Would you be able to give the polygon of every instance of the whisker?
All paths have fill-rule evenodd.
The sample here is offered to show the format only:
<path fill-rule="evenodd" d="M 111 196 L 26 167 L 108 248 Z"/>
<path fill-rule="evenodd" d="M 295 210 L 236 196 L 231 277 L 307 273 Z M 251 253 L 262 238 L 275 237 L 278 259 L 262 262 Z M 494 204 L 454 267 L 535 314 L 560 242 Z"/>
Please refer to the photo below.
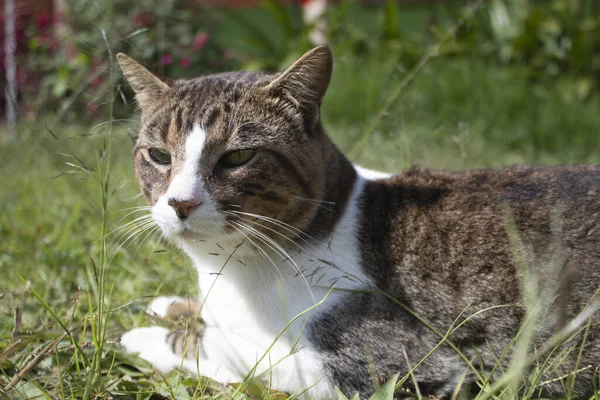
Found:
<path fill-rule="evenodd" d="M 313 205 L 326 210 L 330 212 L 334 212 L 333 208 L 327 207 L 323 205 L 323 203 L 333 205 L 335 205 L 335 202 L 332 202 L 320 200 L 305 198 L 298 196 L 293 195 L 292 197 L 303 202 Z"/>
<path fill-rule="evenodd" d="M 270 248 L 295 270 L 299 276 L 301 276 L 314 302 L 317 303 L 313 293 L 309 283 L 302 271 L 295 262 L 292 257 L 288 254 L 286 250 L 274 240 L 265 234 L 259 231 L 240 222 L 236 222 L 240 226 L 245 228 L 252 232 L 254 235 Z M 279 273 L 283 281 L 283 275 L 282 277 L 277 267 L 276 267 Z"/>
<path fill-rule="evenodd" d="M 229 210 L 228 212 L 254 217 L 279 225 L 279 226 L 288 228 L 289 230 L 295 232 L 294 234 L 299 237 L 303 235 L 313 240 L 317 241 L 315 238 L 301 230 L 291 225 L 277 219 L 257 214 L 245 212 L 234 210 Z"/>
<path fill-rule="evenodd" d="M 133 230 L 134 230 L 145 224 L 154 221 L 150 215 L 141 217 L 122 225 L 118 227 L 114 230 L 105 235 L 105 239 L 106 238 L 117 232 L 116 241 L 121 237 L 126 235 Z"/>
<path fill-rule="evenodd" d="M 148 214 L 141 216 L 134 219 L 117 227 L 113 232 L 118 230 L 131 224 L 132 223 L 145 219 L 151 219 L 153 215 L 149 214 Z M 122 218 L 117 222 L 119 223 L 128 216 L 136 212 L 146 211 L 144 210 L 139 210 L 137 211 L 133 211 Z"/>
<path fill-rule="evenodd" d="M 316 247 L 305 238 L 304 239 L 303 235 L 309 239 L 313 241 L 322 245 L 326 245 L 324 242 L 320 241 L 308 234 L 288 224 L 273 218 L 268 217 L 257 214 L 241 212 L 239 211 L 232 210 L 225 213 L 244 215 L 250 216 L 273 224 L 289 232 L 309 246 L 313 249 L 318 253 L 321 253 Z"/>
<path fill-rule="evenodd" d="M 268 254 L 264 249 L 257 245 L 247 236 L 248 240 L 255 245 L 255 247 L 261 251 L 265 257 L 269 260 L 278 273 L 285 288 L 287 291 L 287 284 L 285 279 L 283 275 L 272 258 Z M 250 228 L 243 224 L 238 222 L 233 222 L 233 223 L 242 228 L 244 228 L 250 231 L 253 229 L 251 228 Z M 259 237 L 255 235 L 254 236 L 262 242 L 273 250 L 275 251 L 270 245 Z"/>
<path fill-rule="evenodd" d="M 278 231 L 258 222 L 259 221 L 249 219 L 242 216 L 238 216 L 238 217 L 247 222 L 265 229 L 275 233 L 282 237 L 296 246 L 305 254 L 310 255 L 307 250 L 303 247 L 301 245 L 291 238 Z M 309 243 L 304 240 L 303 241 L 305 242 L 310 246 L 316 251 L 319 252 L 316 248 Z"/>
<path fill-rule="evenodd" d="M 149 229 L 153 229 L 156 226 L 153 220 L 143 223 L 132 232 L 126 239 L 119 243 L 115 249 L 111 252 L 108 263 L 110 264 L 114 258 L 121 250 L 127 243 L 131 243 L 137 237 L 148 231 Z"/>
<path fill-rule="evenodd" d="M 310 201 L 318 203 L 323 203 L 333 205 L 337 204 L 334 202 L 322 200 L 313 199 L 309 198 L 305 198 L 300 196 L 292 195 L 292 197 L 302 200 Z"/>

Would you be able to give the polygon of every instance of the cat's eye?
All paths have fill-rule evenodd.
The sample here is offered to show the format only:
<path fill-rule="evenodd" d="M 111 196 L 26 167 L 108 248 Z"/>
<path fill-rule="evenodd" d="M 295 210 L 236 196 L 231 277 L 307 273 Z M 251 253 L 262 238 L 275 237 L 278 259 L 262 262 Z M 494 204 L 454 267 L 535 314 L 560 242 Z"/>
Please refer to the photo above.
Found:
<path fill-rule="evenodd" d="M 219 164 L 227 168 L 230 168 L 240 166 L 248 162 L 254 156 L 255 152 L 254 150 L 247 149 L 245 150 L 240 150 L 231 152 L 226 154 L 220 159 Z"/>
<path fill-rule="evenodd" d="M 149 149 L 149 154 L 151 159 L 158 164 L 164 165 L 168 165 L 171 164 L 171 156 L 168 152 L 158 149 L 154 148 L 150 148 L 152 149 Z"/>

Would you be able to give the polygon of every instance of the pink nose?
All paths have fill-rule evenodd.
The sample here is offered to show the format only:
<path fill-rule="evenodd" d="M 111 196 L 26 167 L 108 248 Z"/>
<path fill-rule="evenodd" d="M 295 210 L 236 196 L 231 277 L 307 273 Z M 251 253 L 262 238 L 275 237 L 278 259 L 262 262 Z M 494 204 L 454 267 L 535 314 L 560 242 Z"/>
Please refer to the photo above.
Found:
<path fill-rule="evenodd" d="M 182 219 L 186 219 L 194 208 L 200 206 L 203 202 L 192 200 L 186 201 L 182 201 L 175 199 L 170 199 L 168 202 L 169 205 L 174 208 L 175 211 L 178 218 Z"/>

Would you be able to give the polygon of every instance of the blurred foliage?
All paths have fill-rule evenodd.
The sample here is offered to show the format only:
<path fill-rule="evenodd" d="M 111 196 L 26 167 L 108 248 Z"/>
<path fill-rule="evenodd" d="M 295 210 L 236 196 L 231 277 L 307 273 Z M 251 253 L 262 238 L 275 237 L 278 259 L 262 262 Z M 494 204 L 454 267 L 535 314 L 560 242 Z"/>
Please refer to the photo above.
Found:
<path fill-rule="evenodd" d="M 126 52 L 151 69 L 166 76 L 196 75 L 231 68 L 235 63 L 234 56 L 212 40 L 210 32 L 216 30 L 219 22 L 217 13 L 202 1 L 174 0 L 157 1 L 153 0 L 128 0 L 96 1 L 67 0 L 66 14 L 63 21 L 52 20 L 48 17 L 40 17 L 36 26 L 31 26 L 26 33 L 28 51 L 21 64 L 24 68 L 21 72 L 24 103 L 29 108 L 25 111 L 31 119 L 49 112 L 56 112 L 60 118 L 67 121 L 84 116 L 90 118 L 107 117 L 102 106 L 110 102 L 111 88 L 117 81 L 114 77 L 119 74 L 111 70 L 110 56 L 119 51 Z"/>
<path fill-rule="evenodd" d="M 19 75 L 25 114 L 32 119 L 49 112 L 66 121 L 85 116 L 90 119 L 106 119 L 110 107 L 104 107 L 112 98 L 111 86 L 118 82 L 116 69 L 111 72 L 109 52 L 125 51 L 154 71 L 170 77 L 187 76 L 239 68 L 276 72 L 286 67 L 312 46 L 307 37 L 311 27 L 303 23 L 300 5 L 296 2 L 284 6 L 278 0 L 263 0 L 257 13 L 253 10 L 214 10 L 202 0 L 141 0 L 134 2 L 126 0 L 67 0 L 67 13 L 61 22 L 42 18 L 26 32 L 28 52 L 21 64 Z M 426 57 L 448 60 L 452 58 L 481 59 L 501 67 L 510 66 L 533 81 L 549 82 L 559 77 L 571 83 L 565 86 L 566 95 L 576 101 L 585 100 L 598 90 L 600 75 L 600 2 L 593 0 L 473 0 L 462 2 L 437 2 L 430 6 L 406 6 L 390 0 L 379 7 L 363 7 L 355 0 L 341 0 L 327 8 L 327 41 L 344 56 L 359 59 L 364 55 L 380 55 L 383 62 L 404 73 L 408 73 Z M 477 12 L 466 15 L 465 10 L 479 4 Z M 126 88 L 124 99 L 131 99 Z"/>
<path fill-rule="evenodd" d="M 581 99 L 587 98 L 593 89 L 598 87 L 600 76 L 600 4 L 594 0 L 557 0 L 533 2 L 521 0 L 494 0 L 483 11 L 478 24 L 482 38 L 476 43 L 477 47 L 473 50 L 485 56 L 496 59 L 503 65 L 512 64 L 527 66 L 531 78 L 540 79 L 553 78 L 563 74 L 573 79 L 573 95 Z"/>
<path fill-rule="evenodd" d="M 240 46 L 246 55 L 244 66 L 246 70 L 275 72 L 286 68 L 312 46 L 308 38 L 308 33 L 312 27 L 303 23 L 300 6 L 296 3 L 289 5 L 283 5 L 279 0 L 263 0 L 259 5 L 260 10 L 265 17 L 257 22 L 253 15 L 242 9 L 223 9 L 223 13 L 227 21 L 238 26 L 241 30 L 242 45 Z"/>
<path fill-rule="evenodd" d="M 456 2 L 438 2 L 428 8 L 421 6 L 404 6 L 393 0 L 389 0 L 376 9 L 359 6 L 356 0 L 341 0 L 328 8 L 325 18 L 328 23 L 327 39 L 336 48 L 351 49 L 357 58 L 366 53 L 385 53 L 385 60 L 393 59 L 398 69 L 404 71 L 411 69 L 436 46 L 445 42 L 433 56 L 440 58 L 477 57 L 502 66 L 513 65 L 525 70 L 532 80 L 551 80 L 558 76 L 571 78 L 570 94 L 574 99 L 585 100 L 598 86 L 600 75 L 600 2 L 593 0 L 512 0 L 467 1 L 465 7 L 458 7 Z M 260 22 L 267 22 L 274 35 L 238 12 L 228 12 L 228 17 L 241 26 L 246 34 L 245 52 L 251 56 L 247 68 L 275 71 L 287 65 L 311 46 L 307 39 L 308 27 L 302 25 L 299 7 L 284 7 L 274 0 L 265 0 L 261 5 L 267 17 Z M 406 27 L 411 18 L 419 22 Z M 422 14 L 415 19 L 415 8 Z M 468 13 L 477 4 L 477 12 Z M 453 34 L 448 41 L 448 32 Z"/>

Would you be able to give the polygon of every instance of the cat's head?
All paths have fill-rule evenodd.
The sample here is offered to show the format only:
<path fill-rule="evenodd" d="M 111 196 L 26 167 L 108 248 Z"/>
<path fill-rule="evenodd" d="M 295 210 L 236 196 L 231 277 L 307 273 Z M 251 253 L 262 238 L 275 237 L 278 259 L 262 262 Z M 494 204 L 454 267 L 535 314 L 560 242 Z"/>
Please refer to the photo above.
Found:
<path fill-rule="evenodd" d="M 141 112 L 140 132 L 133 152 L 136 177 L 147 201 L 151 204 L 154 219 L 168 237 L 186 240 L 204 240 L 242 232 L 250 228 L 279 231 L 292 228 L 302 230 L 311 223 L 325 194 L 325 178 L 330 143 L 321 127 L 319 108 L 330 80 L 332 65 L 331 51 L 326 45 L 310 50 L 283 73 L 274 75 L 244 72 L 223 73 L 186 80 L 165 80 L 154 75 L 137 62 L 122 53 L 117 56 L 124 75 L 133 89 Z M 271 219 L 280 223 L 267 223 Z"/>

